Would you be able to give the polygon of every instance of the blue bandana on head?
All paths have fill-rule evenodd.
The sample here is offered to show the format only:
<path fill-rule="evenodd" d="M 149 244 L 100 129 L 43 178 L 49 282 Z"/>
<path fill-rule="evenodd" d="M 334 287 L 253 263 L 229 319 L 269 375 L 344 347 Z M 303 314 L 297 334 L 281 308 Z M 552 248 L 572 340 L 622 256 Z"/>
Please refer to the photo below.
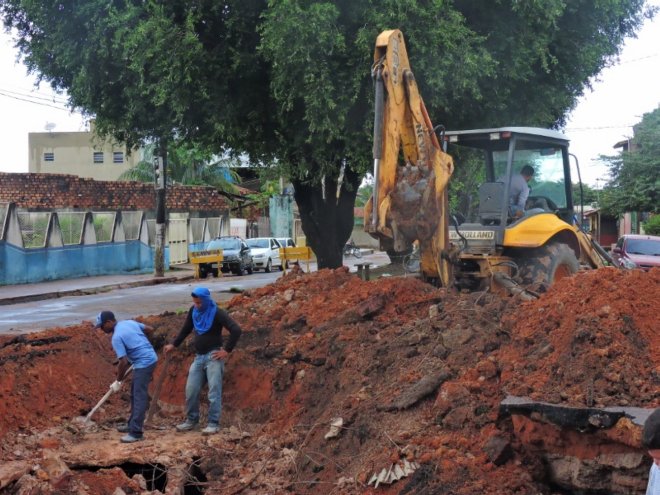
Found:
<path fill-rule="evenodd" d="M 215 302 L 211 297 L 210 292 L 207 288 L 199 287 L 192 291 L 192 296 L 201 300 L 201 308 L 193 307 L 192 318 L 195 329 L 198 334 L 205 334 L 211 327 L 217 310 L 217 306 Z"/>

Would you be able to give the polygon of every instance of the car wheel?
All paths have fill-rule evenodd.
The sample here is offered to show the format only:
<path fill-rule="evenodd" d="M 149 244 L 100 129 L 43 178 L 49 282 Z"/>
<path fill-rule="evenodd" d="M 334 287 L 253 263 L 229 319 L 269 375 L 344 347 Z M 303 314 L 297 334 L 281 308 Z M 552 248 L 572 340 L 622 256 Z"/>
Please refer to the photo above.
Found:
<path fill-rule="evenodd" d="M 267 262 L 265 267 L 265 271 L 266 273 L 270 273 L 272 270 L 272 262 L 270 258 L 269 258 Z"/>
<path fill-rule="evenodd" d="M 245 268 L 242 262 L 240 262 L 237 267 L 234 273 L 236 274 L 234 275 L 240 276 L 244 275 L 245 271 Z"/>
<path fill-rule="evenodd" d="M 213 277 L 218 278 L 220 274 L 220 270 L 216 268 L 215 268 L 211 270 Z"/>
<path fill-rule="evenodd" d="M 279 266 L 279 270 L 282 271 L 285 269 L 286 261 L 282 261 L 284 262 L 281 262 Z"/>
<path fill-rule="evenodd" d="M 247 272 L 249 275 L 253 274 L 254 268 L 252 260 L 249 265 L 247 267 Z"/>
<path fill-rule="evenodd" d="M 208 266 L 204 264 L 200 264 L 199 267 L 199 278 L 202 279 L 206 279 L 209 272 L 209 270 Z"/>

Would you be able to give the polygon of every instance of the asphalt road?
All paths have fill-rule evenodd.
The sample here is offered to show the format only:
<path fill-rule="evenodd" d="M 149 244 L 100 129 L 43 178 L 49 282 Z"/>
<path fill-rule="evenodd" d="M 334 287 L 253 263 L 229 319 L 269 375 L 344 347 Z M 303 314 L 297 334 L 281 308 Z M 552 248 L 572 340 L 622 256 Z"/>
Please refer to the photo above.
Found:
<path fill-rule="evenodd" d="M 283 273 L 276 270 L 270 273 L 258 272 L 240 277 L 232 275 L 216 278 L 210 277 L 204 280 L 181 283 L 170 283 L 114 290 L 87 295 L 72 296 L 0 306 L 0 334 L 28 333 L 54 327 L 73 325 L 85 322 L 91 323 L 101 310 L 112 310 L 118 319 L 127 319 L 142 315 L 152 315 L 170 311 L 187 310 L 191 305 L 190 293 L 193 287 L 201 285 L 208 287 L 217 301 L 229 299 L 235 295 L 231 288 L 246 290 L 264 286 L 275 281 Z M 351 257 L 344 260 L 345 265 L 356 271 L 354 264 L 367 261 L 380 265 L 389 262 L 384 252 L 366 255 L 360 260 Z M 310 264 L 310 270 L 316 270 L 315 264 Z"/>

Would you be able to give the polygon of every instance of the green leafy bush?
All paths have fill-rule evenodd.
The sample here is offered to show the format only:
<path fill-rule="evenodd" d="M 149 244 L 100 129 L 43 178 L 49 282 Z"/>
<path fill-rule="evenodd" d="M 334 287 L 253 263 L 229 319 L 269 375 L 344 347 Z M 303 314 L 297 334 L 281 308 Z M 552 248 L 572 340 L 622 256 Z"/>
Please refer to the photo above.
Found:
<path fill-rule="evenodd" d="M 660 235 L 660 215 L 653 215 L 647 221 L 643 223 L 644 232 L 649 235 Z"/>

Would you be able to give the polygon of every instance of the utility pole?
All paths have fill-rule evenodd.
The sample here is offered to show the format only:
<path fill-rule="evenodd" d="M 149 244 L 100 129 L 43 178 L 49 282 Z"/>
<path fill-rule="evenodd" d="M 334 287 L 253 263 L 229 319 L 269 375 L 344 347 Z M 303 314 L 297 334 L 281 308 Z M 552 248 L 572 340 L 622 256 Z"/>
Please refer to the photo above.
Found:
<path fill-rule="evenodd" d="M 166 210 L 166 179 L 167 149 L 162 139 L 159 143 L 159 150 L 160 156 L 155 156 L 153 164 L 154 170 L 156 197 L 156 232 L 154 262 L 155 277 L 164 277 L 164 270 L 165 262 L 164 258 L 165 248 Z"/>

